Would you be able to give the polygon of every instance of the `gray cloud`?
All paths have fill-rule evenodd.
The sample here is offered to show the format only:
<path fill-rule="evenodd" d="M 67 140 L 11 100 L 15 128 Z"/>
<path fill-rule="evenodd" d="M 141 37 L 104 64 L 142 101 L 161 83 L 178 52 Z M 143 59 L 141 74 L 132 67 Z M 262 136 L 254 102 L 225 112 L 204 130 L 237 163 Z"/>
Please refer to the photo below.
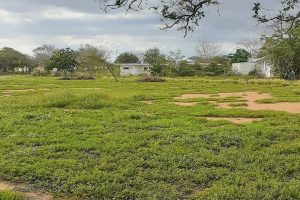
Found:
<path fill-rule="evenodd" d="M 182 32 L 178 32 L 174 30 L 163 31 L 159 30 L 160 21 L 158 16 L 148 11 L 142 12 L 133 12 L 127 15 L 122 11 L 118 11 L 106 14 L 100 11 L 98 3 L 94 0 L 12 0 L 8 1 L 4 0 L 0 0 L 0 47 L 9 46 L 30 54 L 34 47 L 44 44 L 53 44 L 59 47 L 70 46 L 76 48 L 82 43 L 89 43 L 102 45 L 112 50 L 115 49 L 119 51 L 141 51 L 147 48 L 157 46 L 161 48 L 166 52 L 172 50 L 181 49 L 186 56 L 192 56 L 194 53 L 194 48 L 198 40 L 202 38 L 223 44 L 223 52 L 228 53 L 234 50 L 236 43 L 242 39 L 247 38 L 257 37 L 264 32 L 262 28 L 256 26 L 256 21 L 251 17 L 253 13 L 251 10 L 254 0 L 223 0 L 222 4 L 218 7 L 208 9 L 206 18 L 202 20 L 198 29 L 193 33 L 184 38 Z M 263 3 L 267 6 L 274 7 L 274 2 L 263 0 Z"/>

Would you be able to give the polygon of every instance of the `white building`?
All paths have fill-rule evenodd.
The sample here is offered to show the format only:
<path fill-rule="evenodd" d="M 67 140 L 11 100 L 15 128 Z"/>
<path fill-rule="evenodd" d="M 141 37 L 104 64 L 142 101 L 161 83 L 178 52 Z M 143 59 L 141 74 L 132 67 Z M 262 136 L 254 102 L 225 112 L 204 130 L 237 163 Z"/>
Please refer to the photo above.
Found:
<path fill-rule="evenodd" d="M 30 71 L 29 67 L 23 66 L 25 67 L 20 67 L 14 68 L 14 70 L 15 72 L 19 72 L 26 73 Z"/>
<path fill-rule="evenodd" d="M 120 65 L 120 76 L 140 75 L 145 74 L 149 74 L 150 72 L 150 67 L 152 67 L 148 64 L 140 63 L 127 63 L 125 64 L 117 64 Z"/>
<path fill-rule="evenodd" d="M 247 75 L 249 75 L 249 71 L 250 72 L 256 69 L 260 74 L 267 78 L 273 77 L 272 76 L 272 65 L 268 63 L 265 57 L 261 57 L 263 58 L 253 59 L 249 59 L 248 62 L 238 63 L 233 63 L 232 66 L 232 71 L 238 74 Z"/>

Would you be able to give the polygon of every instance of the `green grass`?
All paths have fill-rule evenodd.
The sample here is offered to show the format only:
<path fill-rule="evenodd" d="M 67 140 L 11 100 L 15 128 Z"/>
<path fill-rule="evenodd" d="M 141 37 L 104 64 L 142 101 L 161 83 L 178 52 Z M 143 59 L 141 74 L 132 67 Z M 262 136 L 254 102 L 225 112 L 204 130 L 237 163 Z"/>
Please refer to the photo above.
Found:
<path fill-rule="evenodd" d="M 3 190 L 5 191 L 0 191 L 0 200 L 26 200 L 25 196 L 19 192 L 15 192 L 10 190 Z"/>
<path fill-rule="evenodd" d="M 89 81 L 62 81 L 52 77 L 7 76 L 0 78 L 0 93 L 11 89 L 11 97 L 0 97 L 0 179 L 25 183 L 51 191 L 56 197 L 80 199 L 236 199 L 300 199 L 300 114 L 289 114 L 284 112 L 266 111 L 250 111 L 242 108 L 224 109 L 216 108 L 211 104 L 203 101 L 193 107 L 175 106 L 173 97 L 186 93 L 210 93 L 252 91 L 271 93 L 277 101 L 300 102 L 299 90 L 300 81 L 289 82 L 280 80 L 249 80 L 234 78 L 222 79 L 198 78 L 168 79 L 163 83 L 139 83 L 133 78 L 123 78 L 117 83 L 111 78 L 99 78 Z M 247 124 L 237 125 L 224 121 L 208 121 L 199 117 L 260 117 L 263 121 Z M 223 102 L 236 102 L 237 98 L 226 98 Z M 151 100 L 155 103 L 151 105 L 142 103 L 143 100 Z"/>

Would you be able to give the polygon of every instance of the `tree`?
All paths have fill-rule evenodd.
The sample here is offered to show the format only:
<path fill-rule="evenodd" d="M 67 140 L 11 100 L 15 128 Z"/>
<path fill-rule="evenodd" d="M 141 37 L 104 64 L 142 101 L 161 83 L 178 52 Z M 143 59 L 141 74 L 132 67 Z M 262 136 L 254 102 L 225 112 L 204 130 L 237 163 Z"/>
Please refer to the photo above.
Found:
<path fill-rule="evenodd" d="M 76 59 L 76 55 L 75 51 L 69 48 L 65 48 L 67 49 L 62 49 L 54 53 L 50 59 L 50 60 L 47 66 L 49 70 L 50 69 L 57 68 L 58 70 L 63 71 L 64 77 L 66 77 L 68 73 L 69 72 L 75 70 L 76 65 L 78 64 Z"/>
<path fill-rule="evenodd" d="M 268 9 L 264 8 L 260 2 L 254 3 L 254 5 L 253 10 L 255 14 L 252 16 L 257 19 L 259 23 L 265 23 L 263 24 L 273 23 L 273 27 L 275 27 L 275 32 L 274 36 L 281 36 L 287 33 L 292 29 L 296 27 L 300 24 L 300 13 L 299 8 L 300 0 L 282 0 L 281 2 L 281 6 L 282 8 L 276 12 L 270 12 Z M 269 13 L 264 13 L 267 11 Z"/>
<path fill-rule="evenodd" d="M 7 72 L 14 72 L 15 68 L 19 67 L 23 68 L 25 67 L 29 67 L 29 69 L 32 65 L 31 59 L 26 55 L 20 52 L 8 47 L 5 47 L 0 50 L 0 71 Z"/>
<path fill-rule="evenodd" d="M 104 49 L 87 44 L 83 45 L 82 44 L 78 51 L 78 63 L 81 68 L 88 72 L 89 76 L 91 76 L 92 77 L 96 71 L 98 69 L 105 66 L 107 55 L 106 51 Z"/>
<path fill-rule="evenodd" d="M 251 54 L 247 51 L 244 49 L 238 49 L 237 48 L 236 53 L 227 55 L 227 59 L 228 58 L 230 59 L 232 63 L 236 63 L 247 62 L 250 57 L 251 59 Z"/>
<path fill-rule="evenodd" d="M 175 0 L 171 1 L 164 0 L 156 1 L 142 0 L 98 0 L 100 4 L 100 8 L 106 12 L 117 9 L 125 8 L 126 12 L 133 10 L 136 11 L 147 9 L 150 9 L 159 14 L 164 25 L 161 29 L 166 29 L 170 28 L 177 27 L 177 30 L 183 30 L 186 36 L 189 31 L 193 31 L 199 26 L 199 22 L 205 15 L 207 10 L 211 7 L 219 4 L 221 2 L 218 0 Z M 274 22 L 291 23 L 293 27 L 297 22 L 299 25 L 300 12 L 297 11 L 299 4 L 299 0 L 282 0 L 282 8 L 273 16 L 268 18 L 266 14 L 261 14 L 261 11 L 266 10 L 261 5 L 261 0 L 257 0 L 260 1 L 254 4 L 252 9 L 254 13 L 253 17 L 257 19 L 261 23 Z"/>
<path fill-rule="evenodd" d="M 50 59 L 56 50 L 55 46 L 51 45 L 43 45 L 39 47 L 38 47 L 33 50 L 34 58 L 38 66 L 42 67 L 46 67 Z"/>
<path fill-rule="evenodd" d="M 135 55 L 131 53 L 127 52 L 123 52 L 125 53 L 120 54 L 117 58 L 115 62 L 116 63 L 139 63 L 139 58 Z"/>
<path fill-rule="evenodd" d="M 260 40 L 256 39 L 245 39 L 241 41 L 240 40 L 239 44 L 241 47 L 250 53 L 252 58 L 256 57 L 257 56 L 259 52 L 261 47 L 261 43 Z"/>
<path fill-rule="evenodd" d="M 292 29 L 285 36 L 276 38 L 271 37 L 267 38 L 265 43 L 263 47 L 263 54 L 266 55 L 269 60 L 273 63 L 275 72 L 282 78 L 291 79 L 295 78 L 300 79 L 300 26 Z"/>
<path fill-rule="evenodd" d="M 158 48 L 151 48 L 147 50 L 144 55 L 144 62 L 150 64 L 151 66 L 150 70 L 153 75 L 157 75 L 162 76 L 169 75 L 171 72 L 170 66 L 170 62 L 166 57 L 166 56 L 162 54 Z"/>
<path fill-rule="evenodd" d="M 168 58 L 170 62 L 171 62 L 175 65 L 174 66 L 178 67 L 178 66 L 185 56 L 183 56 L 181 50 L 176 50 L 178 51 L 170 51 L 169 54 Z"/>
<path fill-rule="evenodd" d="M 161 54 L 159 49 L 157 48 L 151 48 L 145 51 L 147 52 L 144 53 L 144 57 L 143 58 L 144 62 L 149 64 L 152 65 L 158 61 L 156 60 L 158 60 L 163 57 L 165 56 Z"/>
<path fill-rule="evenodd" d="M 218 44 L 205 40 L 199 40 L 198 44 L 196 46 L 195 50 L 197 54 L 198 57 L 206 60 L 210 60 L 214 57 L 220 52 L 221 46 L 222 45 Z"/>

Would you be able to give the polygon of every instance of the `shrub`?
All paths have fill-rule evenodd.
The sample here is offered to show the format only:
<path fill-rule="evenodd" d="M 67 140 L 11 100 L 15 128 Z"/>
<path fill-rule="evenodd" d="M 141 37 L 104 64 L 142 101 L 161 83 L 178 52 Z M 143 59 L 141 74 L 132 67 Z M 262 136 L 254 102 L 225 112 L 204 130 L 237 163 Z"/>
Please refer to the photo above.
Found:
<path fill-rule="evenodd" d="M 47 76 L 48 74 L 48 72 L 47 71 L 43 71 L 38 69 L 34 69 L 31 73 L 32 76 Z"/>
<path fill-rule="evenodd" d="M 147 75 L 138 80 L 140 82 L 165 82 L 166 80 L 158 76 L 153 76 Z"/>
<path fill-rule="evenodd" d="M 250 76 L 254 76 L 258 78 L 263 78 L 264 76 L 263 75 L 259 70 L 255 69 L 251 71 L 250 71 L 248 75 Z"/>
<path fill-rule="evenodd" d="M 181 76 L 194 76 L 196 73 L 193 67 L 186 62 L 181 62 L 179 65 L 178 69 L 176 71 L 176 75 Z"/>
<path fill-rule="evenodd" d="M 76 79 L 79 80 L 94 80 L 94 77 L 85 73 L 80 73 L 76 75 Z"/>
<path fill-rule="evenodd" d="M 77 74 L 74 76 L 61 77 L 60 80 L 94 80 L 94 77 L 91 76 L 85 73 L 80 73 L 78 74 Z"/>

